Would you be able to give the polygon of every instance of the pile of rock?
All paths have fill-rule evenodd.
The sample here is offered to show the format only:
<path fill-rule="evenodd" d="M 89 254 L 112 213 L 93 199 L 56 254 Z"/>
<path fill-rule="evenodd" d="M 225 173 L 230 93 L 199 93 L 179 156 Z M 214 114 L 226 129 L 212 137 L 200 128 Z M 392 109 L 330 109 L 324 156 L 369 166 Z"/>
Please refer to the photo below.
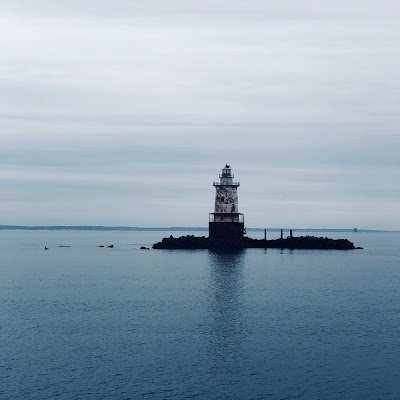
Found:
<path fill-rule="evenodd" d="M 320 237 L 308 236 L 280 238 L 272 240 L 246 238 L 234 240 L 212 239 L 204 237 L 196 237 L 191 235 L 175 238 L 171 235 L 169 238 L 165 238 L 160 242 L 153 245 L 153 249 L 232 249 L 255 248 L 269 248 L 292 249 L 306 249 L 329 250 L 349 250 L 356 249 L 353 243 L 346 239 L 335 239 Z"/>

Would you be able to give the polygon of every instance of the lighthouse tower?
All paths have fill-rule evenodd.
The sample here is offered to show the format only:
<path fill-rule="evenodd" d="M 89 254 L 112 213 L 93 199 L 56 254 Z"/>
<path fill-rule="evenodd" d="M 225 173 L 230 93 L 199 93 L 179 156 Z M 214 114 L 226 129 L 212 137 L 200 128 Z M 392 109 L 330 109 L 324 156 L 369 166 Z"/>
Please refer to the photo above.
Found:
<path fill-rule="evenodd" d="M 215 204 L 214 213 L 210 213 L 209 224 L 209 238 L 230 239 L 239 239 L 243 237 L 244 231 L 244 215 L 238 212 L 238 202 L 237 189 L 240 184 L 237 182 L 233 182 L 234 175 L 231 173 L 231 169 L 229 165 L 225 165 L 220 176 L 220 182 L 214 182 L 213 185 L 216 189 Z"/>

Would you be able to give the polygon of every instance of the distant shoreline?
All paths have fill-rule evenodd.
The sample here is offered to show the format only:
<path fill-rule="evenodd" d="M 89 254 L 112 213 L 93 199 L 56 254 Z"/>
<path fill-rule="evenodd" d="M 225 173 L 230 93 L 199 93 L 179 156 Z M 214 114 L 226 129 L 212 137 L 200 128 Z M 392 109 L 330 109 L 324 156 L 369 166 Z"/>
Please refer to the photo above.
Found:
<path fill-rule="evenodd" d="M 183 232 L 194 231 L 208 231 L 208 227 L 140 227 L 118 226 L 69 226 L 59 225 L 43 226 L 39 225 L 35 226 L 17 225 L 0 225 L 0 230 L 17 230 L 36 231 L 43 230 L 66 231 L 179 231 Z M 289 229 L 298 232 L 354 232 L 354 229 L 346 228 L 339 229 L 327 228 L 282 228 L 285 231 L 289 231 Z M 358 229 L 357 233 L 364 232 L 400 232 L 395 230 L 384 230 L 362 229 Z M 256 232 L 263 232 L 265 228 L 246 228 L 247 231 Z M 267 232 L 280 232 L 281 228 L 271 228 L 267 228 Z"/>

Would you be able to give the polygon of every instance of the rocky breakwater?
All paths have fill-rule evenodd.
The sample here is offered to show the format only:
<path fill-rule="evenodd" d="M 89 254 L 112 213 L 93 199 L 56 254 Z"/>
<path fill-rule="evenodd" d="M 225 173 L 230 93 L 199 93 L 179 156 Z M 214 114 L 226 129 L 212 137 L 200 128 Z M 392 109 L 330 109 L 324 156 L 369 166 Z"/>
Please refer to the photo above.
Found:
<path fill-rule="evenodd" d="M 178 238 L 174 238 L 171 234 L 171 236 L 167 238 L 163 238 L 161 242 L 156 243 L 151 247 L 154 249 L 210 249 L 210 240 L 204 236 L 200 237 L 196 237 L 191 235 L 186 236 L 182 236 Z"/>
<path fill-rule="evenodd" d="M 353 243 L 346 239 L 333 239 L 325 237 L 306 236 L 282 238 L 270 240 L 258 239 L 254 239 L 245 237 L 238 240 L 233 240 L 211 239 L 204 236 L 200 237 L 196 237 L 191 235 L 174 238 L 172 235 L 168 238 L 163 238 L 163 240 L 153 245 L 153 249 L 184 249 L 188 250 L 195 249 L 232 249 L 255 248 L 272 248 L 287 249 L 332 250 L 345 250 L 362 249 L 359 247 L 355 247 Z"/>
<path fill-rule="evenodd" d="M 362 249 L 359 247 L 355 247 L 354 244 L 347 239 L 333 239 L 326 237 L 304 236 L 297 237 L 291 237 L 268 240 L 260 240 L 248 238 L 243 238 L 244 246 L 246 248 L 276 248 L 287 249 L 332 250 L 345 250 Z"/>

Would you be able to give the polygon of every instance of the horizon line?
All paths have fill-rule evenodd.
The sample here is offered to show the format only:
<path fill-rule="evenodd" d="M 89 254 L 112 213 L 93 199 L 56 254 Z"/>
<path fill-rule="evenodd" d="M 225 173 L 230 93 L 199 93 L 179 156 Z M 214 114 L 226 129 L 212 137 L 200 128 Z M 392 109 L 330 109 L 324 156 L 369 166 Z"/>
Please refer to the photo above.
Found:
<path fill-rule="evenodd" d="M 175 231 L 208 231 L 208 227 L 190 227 L 180 226 L 158 227 L 147 227 L 125 226 L 88 225 L 0 225 L 0 230 L 75 230 L 88 231 L 93 230 L 102 231 L 164 231 L 168 230 Z M 285 228 L 287 227 L 279 228 L 274 227 L 270 228 L 249 227 L 245 230 L 256 231 L 264 231 L 265 228 L 268 231 L 280 231 L 281 229 L 285 231 L 290 231 L 290 229 L 294 231 L 310 231 L 353 232 L 399 232 L 399 230 L 381 229 L 344 228 Z"/>

